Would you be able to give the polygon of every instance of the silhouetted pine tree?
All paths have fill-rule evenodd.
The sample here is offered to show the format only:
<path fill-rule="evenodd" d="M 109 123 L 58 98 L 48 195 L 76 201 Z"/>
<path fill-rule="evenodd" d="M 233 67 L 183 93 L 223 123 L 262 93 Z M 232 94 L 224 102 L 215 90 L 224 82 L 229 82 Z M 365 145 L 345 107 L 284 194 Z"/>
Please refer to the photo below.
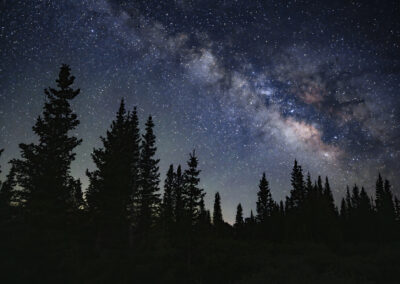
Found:
<path fill-rule="evenodd" d="M 201 197 L 199 208 L 200 206 L 199 224 L 199 226 L 200 230 L 204 232 L 205 231 L 210 227 L 211 223 L 211 219 L 209 211 L 207 210 L 206 209 L 204 201 L 204 196 Z"/>
<path fill-rule="evenodd" d="M 360 198 L 360 191 L 357 185 L 356 184 L 353 186 L 351 199 L 352 209 L 355 210 L 359 208 Z"/>
<path fill-rule="evenodd" d="M 36 144 L 20 144 L 21 154 L 22 158 L 12 162 L 15 166 L 17 180 L 19 185 L 26 193 L 26 203 L 27 217 L 38 226 L 46 227 L 50 224 L 56 224 L 63 226 L 65 218 L 69 211 L 73 210 L 73 204 L 70 203 L 72 195 L 76 195 L 77 183 L 70 175 L 70 165 L 76 155 L 73 152 L 74 148 L 82 142 L 75 137 L 67 135 L 70 131 L 76 128 L 79 123 L 76 115 L 72 112 L 69 101 L 73 99 L 79 94 L 80 90 L 71 88 L 75 78 L 70 75 L 70 67 L 67 65 L 62 65 L 57 82 L 58 89 L 49 88 L 44 90 L 47 98 L 43 108 L 43 113 L 38 118 L 33 128 L 34 133 L 38 135 L 40 141 Z"/>
<path fill-rule="evenodd" d="M 391 191 L 391 187 L 390 182 L 386 179 L 385 178 L 384 189 L 384 212 L 385 218 L 387 218 L 389 220 L 394 220 L 395 216 L 395 210 L 393 200 L 393 195 Z"/>
<path fill-rule="evenodd" d="M 275 206 L 275 203 L 273 199 L 269 188 L 269 184 L 266 178 L 266 176 L 264 172 L 259 183 L 259 191 L 257 192 L 256 213 L 257 211 L 256 220 L 261 223 L 262 223 L 266 222 L 269 217 L 271 217 Z"/>
<path fill-rule="evenodd" d="M 304 178 L 301 166 L 298 165 L 297 160 L 295 160 L 291 175 L 291 180 L 292 190 L 290 191 L 290 195 L 288 199 L 287 200 L 287 209 L 290 210 L 295 209 L 299 209 L 304 205 L 305 195 L 305 191 Z"/>
<path fill-rule="evenodd" d="M 396 220 L 397 221 L 399 222 L 400 220 L 400 202 L 398 198 L 396 196 L 394 201 L 395 203 Z"/>
<path fill-rule="evenodd" d="M 376 182 L 375 193 L 375 207 L 377 212 L 382 212 L 384 207 L 384 186 L 382 177 L 380 173 L 379 172 L 378 177 Z"/>
<path fill-rule="evenodd" d="M 137 113 L 137 109 L 138 108 L 134 107 L 133 111 L 128 114 L 127 121 L 127 154 L 130 158 L 131 164 L 131 173 L 129 177 L 129 180 L 131 191 L 130 201 L 128 207 L 130 223 L 131 223 L 130 230 L 137 220 L 135 220 L 135 213 L 137 209 L 137 204 L 135 204 L 137 198 L 139 182 L 140 154 L 140 147 L 141 141 L 139 125 L 139 121 Z"/>
<path fill-rule="evenodd" d="M 185 213 L 185 209 L 186 207 L 184 197 L 184 179 L 181 168 L 181 165 L 178 165 L 177 171 L 176 171 L 174 179 L 173 199 L 174 209 L 175 222 L 178 224 L 181 224 L 183 220 Z"/>
<path fill-rule="evenodd" d="M 350 192 L 349 186 L 347 186 L 346 189 L 346 193 L 345 198 L 346 204 L 347 214 L 349 215 L 352 209 L 351 195 Z"/>
<path fill-rule="evenodd" d="M 393 195 L 391 191 L 391 186 L 388 180 L 386 180 L 383 182 L 381 177 L 379 174 L 376 186 L 376 198 L 375 202 L 376 206 L 377 222 L 377 226 L 378 238 L 380 241 L 384 241 L 393 239 L 396 230 L 395 227 L 396 226 L 395 221 L 396 217 L 395 206 L 393 199 Z"/>
<path fill-rule="evenodd" d="M 304 182 L 304 178 L 301 166 L 297 162 L 295 159 L 293 168 L 291 174 L 291 182 L 292 188 L 288 197 L 286 197 L 286 205 L 287 218 L 287 222 L 285 223 L 286 229 L 286 237 L 292 239 L 306 239 L 308 234 L 307 225 L 306 195 L 306 191 Z"/>
<path fill-rule="evenodd" d="M 87 171 L 87 175 L 89 178 L 90 184 L 86 194 L 89 209 L 98 227 L 98 237 L 97 241 L 100 246 L 108 246 L 122 237 L 126 240 L 130 214 L 127 210 L 131 204 L 133 177 L 135 171 L 134 166 L 135 157 L 132 151 L 132 144 L 135 140 L 132 131 L 132 127 L 129 115 L 126 112 L 124 100 L 122 99 L 114 121 L 112 121 L 110 128 L 106 133 L 106 137 L 101 137 L 103 148 L 94 149 L 92 155 L 93 161 L 97 169 L 91 172 Z"/>
<path fill-rule="evenodd" d="M 198 164 L 198 160 L 196 156 L 194 149 L 193 152 L 189 155 L 188 168 L 184 173 L 184 188 L 183 186 L 184 192 L 183 199 L 185 203 L 185 212 L 187 215 L 190 226 L 192 226 L 197 223 L 200 215 L 200 204 L 202 197 L 204 197 L 203 189 L 199 188 L 198 183 L 199 185 L 200 177 L 199 179 L 200 170 L 197 169 Z"/>
<path fill-rule="evenodd" d="M 327 203 L 329 214 L 337 214 L 337 209 L 334 203 L 334 200 L 332 192 L 330 186 L 329 181 L 327 176 L 325 182 L 324 190 L 323 194 Z"/>
<path fill-rule="evenodd" d="M 214 202 L 213 221 L 214 226 L 219 227 L 217 226 L 221 226 L 222 223 L 223 225 L 223 219 L 221 205 L 221 200 L 219 192 L 216 192 Z"/>
<path fill-rule="evenodd" d="M 250 223 L 254 224 L 256 221 L 256 219 L 253 213 L 253 210 L 251 210 L 250 213 L 250 215 L 249 219 Z"/>
<path fill-rule="evenodd" d="M 0 183 L 0 218 L 1 224 L 11 221 L 12 209 L 13 206 L 17 205 L 20 196 L 15 188 L 17 184 L 15 175 L 16 175 L 15 169 L 15 165 L 12 165 L 7 175 L 6 180 L 2 183 Z M 20 208 L 23 204 L 18 204 Z M 0 153 L 1 155 L 1 150 Z"/>
<path fill-rule="evenodd" d="M 145 134 L 143 135 L 141 148 L 140 163 L 140 173 L 138 195 L 139 206 L 138 204 L 139 213 L 138 220 L 139 231 L 146 232 L 151 228 L 159 212 L 160 199 L 159 190 L 159 168 L 158 166 L 159 160 L 155 158 L 156 151 L 157 149 L 155 145 L 155 136 L 153 131 L 154 125 L 151 115 L 146 122 Z"/>
<path fill-rule="evenodd" d="M 237 207 L 237 209 L 235 219 L 234 227 L 237 229 L 238 229 L 242 228 L 244 224 L 243 213 L 243 209 L 241 204 L 239 203 Z"/>
<path fill-rule="evenodd" d="M 164 225 L 166 230 L 169 230 L 174 220 L 174 215 L 173 217 L 174 209 L 174 201 L 173 194 L 174 196 L 175 176 L 174 169 L 172 164 L 171 164 L 166 175 L 166 178 L 164 184 L 164 190 L 162 206 L 162 217 Z"/>
<path fill-rule="evenodd" d="M 340 211 L 339 216 L 340 214 L 341 219 L 347 219 L 347 215 L 348 215 L 347 209 L 346 202 L 344 198 L 341 199 Z"/>

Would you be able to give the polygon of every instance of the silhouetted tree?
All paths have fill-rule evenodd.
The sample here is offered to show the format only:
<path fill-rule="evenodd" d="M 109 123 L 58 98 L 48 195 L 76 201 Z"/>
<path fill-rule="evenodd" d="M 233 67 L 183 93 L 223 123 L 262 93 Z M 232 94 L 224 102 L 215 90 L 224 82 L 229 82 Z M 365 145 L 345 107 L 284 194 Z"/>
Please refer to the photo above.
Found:
<path fill-rule="evenodd" d="M 343 197 L 341 200 L 340 211 L 340 213 L 339 214 L 342 219 L 346 219 L 348 214 L 348 212 L 345 199 Z"/>
<path fill-rule="evenodd" d="M 211 221 L 210 212 L 206 209 L 204 201 L 204 196 L 201 197 L 199 208 L 200 207 L 199 223 L 200 227 L 199 225 L 200 230 L 204 231 L 208 229 L 210 227 L 211 223 Z"/>
<path fill-rule="evenodd" d="M 174 196 L 175 175 L 173 165 L 171 164 L 168 170 L 164 184 L 164 190 L 162 206 L 162 215 L 164 226 L 168 227 L 166 229 L 170 228 L 170 227 L 174 220 L 173 216 L 174 210 L 174 201 L 173 194 Z"/>
<path fill-rule="evenodd" d="M 138 222 L 135 219 L 135 214 L 137 211 L 137 204 L 136 204 L 138 192 L 139 181 L 140 171 L 140 149 L 141 139 L 139 125 L 139 119 L 137 113 L 137 109 L 138 108 L 134 107 L 133 111 L 127 115 L 127 141 L 126 139 L 127 147 L 127 154 L 130 158 L 131 166 L 131 173 L 129 176 L 129 180 L 131 191 L 130 201 L 128 205 L 128 209 L 129 213 L 131 238 L 132 238 L 132 225 Z"/>
<path fill-rule="evenodd" d="M 146 123 L 145 133 L 142 140 L 140 160 L 140 172 L 138 196 L 139 208 L 138 225 L 139 223 L 139 231 L 144 232 L 148 231 L 153 224 L 158 214 L 160 202 L 160 197 L 158 192 L 159 188 L 159 168 L 158 166 L 159 160 L 155 158 L 156 151 L 157 149 L 155 145 L 155 136 L 153 131 L 154 125 L 151 115 L 149 117 Z"/>
<path fill-rule="evenodd" d="M 185 212 L 186 204 L 185 206 L 184 193 L 184 179 L 181 168 L 181 165 L 179 165 L 176 172 L 174 179 L 173 201 L 174 207 L 174 214 L 176 223 L 181 223 L 183 219 Z"/>
<path fill-rule="evenodd" d="M 215 195 L 214 204 L 213 218 L 213 222 L 214 226 L 220 226 L 223 222 L 222 212 L 221 205 L 221 200 L 219 192 L 218 191 Z"/>
<path fill-rule="evenodd" d="M 384 207 L 384 186 L 382 177 L 380 173 L 379 174 L 376 182 L 375 193 L 375 207 L 377 212 L 382 212 Z"/>
<path fill-rule="evenodd" d="M 400 220 L 400 202 L 398 198 L 396 196 L 394 201 L 395 203 L 396 220 L 397 221 L 399 222 Z"/>
<path fill-rule="evenodd" d="M 199 176 L 200 172 L 197 168 L 198 164 L 198 160 L 196 156 L 194 149 L 193 152 L 189 155 L 188 168 L 184 173 L 184 196 L 183 200 L 184 200 L 186 206 L 185 211 L 187 215 L 189 223 L 191 226 L 197 223 L 200 215 L 200 204 L 202 197 L 204 197 L 203 189 L 198 186 L 200 180 Z"/>
<path fill-rule="evenodd" d="M 243 214 L 243 209 L 241 204 L 239 203 L 237 207 L 237 209 L 236 213 L 234 226 L 238 229 L 243 227 L 244 223 Z"/>
<path fill-rule="evenodd" d="M 21 153 L 22 159 L 13 161 L 19 186 L 27 193 L 26 198 L 26 209 L 30 220 L 34 222 L 37 226 L 47 226 L 49 223 L 62 225 L 68 213 L 73 209 L 74 205 L 70 203 L 72 196 L 77 194 L 78 184 L 70 175 L 70 165 L 76 155 L 73 152 L 74 148 L 82 142 L 74 136 L 69 136 L 68 133 L 72 130 L 76 128 L 79 123 L 76 114 L 72 112 L 69 101 L 73 99 L 79 94 L 80 90 L 70 88 L 74 81 L 75 77 L 70 75 L 70 67 L 67 65 L 62 65 L 57 82 L 58 89 L 48 88 L 45 92 L 47 99 L 44 105 L 43 112 L 38 118 L 33 128 L 34 133 L 38 135 L 40 141 L 36 144 L 20 144 Z"/>
<path fill-rule="evenodd" d="M 295 160 L 291 175 L 291 180 L 292 190 L 290 191 L 290 195 L 288 199 L 287 200 L 287 206 L 288 210 L 295 209 L 300 209 L 304 204 L 305 196 L 305 192 L 304 179 L 302 170 L 301 166 L 298 165 L 297 160 Z"/>
<path fill-rule="evenodd" d="M 128 209 L 131 209 L 131 202 L 133 181 L 136 177 L 134 172 L 138 169 L 132 169 L 137 166 L 134 162 L 137 160 L 132 151 L 132 145 L 135 141 L 132 131 L 132 127 L 129 115 L 126 112 L 124 100 L 122 98 L 115 120 L 111 123 L 110 130 L 106 131 L 106 136 L 101 138 L 103 148 L 94 149 L 92 155 L 93 162 L 96 166 L 95 170 L 91 172 L 87 171 L 90 183 L 86 196 L 88 203 L 89 209 L 99 229 L 97 242 L 107 242 L 103 245 L 109 246 L 111 242 L 124 236 L 124 240 L 128 236 L 127 232 L 130 215 Z"/>
<path fill-rule="evenodd" d="M 13 203 L 17 203 L 20 202 L 19 206 L 22 206 L 22 200 L 20 200 L 21 194 L 20 196 L 16 190 L 17 181 L 16 183 L 16 170 L 14 165 L 11 165 L 11 167 L 5 181 L 2 183 L 0 183 L 0 222 L 10 221 L 12 210 Z M 0 153 L 1 155 L 1 150 Z M 13 204 L 16 205 L 18 204 Z"/>
<path fill-rule="evenodd" d="M 334 201 L 333 195 L 330 187 L 328 177 L 326 177 L 324 190 L 323 194 L 327 203 L 329 214 L 336 214 L 337 212 L 337 210 L 335 206 Z"/>
<path fill-rule="evenodd" d="M 269 186 L 265 173 L 263 173 L 262 177 L 259 183 L 259 190 L 257 194 L 256 211 L 257 213 L 256 218 L 258 222 L 263 223 L 272 215 L 275 206 L 275 202 L 273 201 Z"/>

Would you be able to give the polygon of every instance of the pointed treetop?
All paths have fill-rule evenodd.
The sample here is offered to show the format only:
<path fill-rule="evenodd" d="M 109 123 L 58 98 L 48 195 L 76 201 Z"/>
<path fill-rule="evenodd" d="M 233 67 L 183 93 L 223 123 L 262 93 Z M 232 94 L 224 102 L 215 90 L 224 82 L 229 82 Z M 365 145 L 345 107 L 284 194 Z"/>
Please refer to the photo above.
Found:
<path fill-rule="evenodd" d="M 49 89 L 52 94 L 57 97 L 61 99 L 65 99 L 70 100 L 77 96 L 79 94 L 80 90 L 81 89 L 73 90 L 70 86 L 74 83 L 75 77 L 70 75 L 71 70 L 68 64 L 63 64 L 60 69 L 59 76 L 59 77 L 56 81 L 58 87 L 62 90 L 57 90 L 50 88 Z M 46 95 L 50 95 L 49 91 L 45 90 Z"/>

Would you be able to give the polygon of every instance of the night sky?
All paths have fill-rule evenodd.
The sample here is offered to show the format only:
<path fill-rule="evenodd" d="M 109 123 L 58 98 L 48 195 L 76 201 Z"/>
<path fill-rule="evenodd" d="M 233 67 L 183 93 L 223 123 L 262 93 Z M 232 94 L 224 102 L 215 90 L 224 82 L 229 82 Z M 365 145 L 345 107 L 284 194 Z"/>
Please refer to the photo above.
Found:
<path fill-rule="evenodd" d="M 100 146 L 99 136 L 104 134 L 117 110 L 120 98 L 125 97 L 128 109 L 137 104 L 142 125 L 148 115 L 152 114 L 156 124 L 157 145 L 162 180 L 169 164 L 184 164 L 194 147 L 200 158 L 201 184 L 207 193 L 207 203 L 210 208 L 215 191 L 220 191 L 225 220 L 232 221 L 237 203 L 242 202 L 246 215 L 255 205 L 257 188 L 262 172 L 266 172 L 274 198 L 279 201 L 290 191 L 290 172 L 295 158 L 313 177 L 329 175 L 336 199 L 342 197 L 346 184 L 359 183 L 372 193 L 378 171 L 392 181 L 394 192 L 400 193 L 400 1 L 254 1 L 184 1 L 121 1 L 117 0 L 73 1 L 3 0 L 0 4 L 0 148 L 6 148 L 0 161 L 4 175 L 8 168 L 7 161 L 19 155 L 18 143 L 36 141 L 31 128 L 40 112 L 45 98 L 43 88 L 54 85 L 61 63 L 68 63 L 76 77 L 75 87 L 81 87 L 81 94 L 71 103 L 81 122 L 75 134 L 84 140 L 76 150 L 77 157 L 72 166 L 72 173 L 87 186 L 85 170 L 93 168 L 90 154 L 93 148 Z"/>

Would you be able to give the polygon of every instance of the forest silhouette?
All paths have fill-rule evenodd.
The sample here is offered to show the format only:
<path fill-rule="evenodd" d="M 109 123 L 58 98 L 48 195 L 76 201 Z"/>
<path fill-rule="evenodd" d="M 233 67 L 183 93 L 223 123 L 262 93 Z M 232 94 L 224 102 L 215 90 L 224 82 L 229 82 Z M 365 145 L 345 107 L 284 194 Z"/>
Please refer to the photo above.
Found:
<path fill-rule="evenodd" d="M 68 65 L 62 65 L 56 82 L 58 87 L 45 89 L 46 100 L 42 112 L 32 129 L 39 139 L 37 143 L 19 145 L 21 158 L 10 160 L 10 169 L 5 179 L 0 185 L 0 272 L 0 283 L 291 283 L 399 283 L 400 253 L 400 202 L 393 194 L 390 182 L 377 173 L 374 197 L 369 196 L 363 187 L 356 185 L 347 188 L 346 193 L 340 202 L 335 202 L 328 178 L 317 177 L 315 181 L 304 172 L 298 161 L 294 161 L 291 177 L 291 190 L 286 199 L 278 202 L 273 199 L 265 172 L 260 178 L 255 211 L 244 208 L 239 202 L 233 226 L 223 220 L 221 194 L 216 191 L 212 213 L 204 204 L 205 191 L 199 185 L 201 173 L 196 152 L 189 153 L 186 165 L 170 165 L 161 190 L 153 118 L 148 116 L 143 133 L 140 129 L 136 107 L 128 111 L 123 99 L 110 127 L 101 139 L 102 146 L 93 150 L 91 157 L 96 169 L 86 172 L 90 184 L 84 194 L 80 181 L 71 176 L 70 165 L 75 158 L 74 149 L 83 141 L 69 133 L 79 125 L 78 117 L 71 108 L 70 101 L 80 94 L 80 90 L 73 87 L 74 78 Z"/>

